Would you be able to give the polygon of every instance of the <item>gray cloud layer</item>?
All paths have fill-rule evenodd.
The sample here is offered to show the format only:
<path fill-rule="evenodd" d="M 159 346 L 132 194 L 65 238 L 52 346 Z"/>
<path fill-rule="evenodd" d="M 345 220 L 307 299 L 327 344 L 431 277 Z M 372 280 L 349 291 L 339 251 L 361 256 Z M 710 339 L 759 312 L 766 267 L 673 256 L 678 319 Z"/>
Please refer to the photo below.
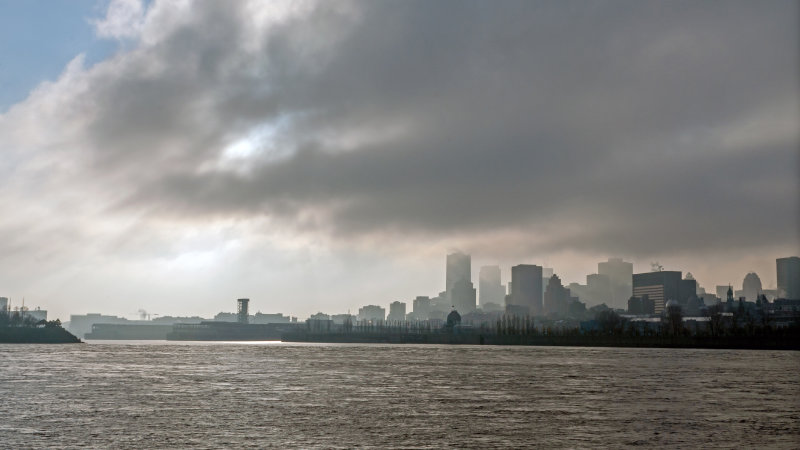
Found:
<path fill-rule="evenodd" d="M 242 58 L 238 11 L 198 11 L 191 28 L 174 30 L 148 54 L 172 65 L 155 79 L 134 78 L 111 86 L 103 119 L 96 123 L 98 143 L 130 158 L 134 148 L 148 147 L 136 156 L 161 158 L 171 153 L 171 138 L 188 139 L 186 151 L 175 156 L 187 165 L 165 167 L 151 184 L 139 186 L 126 204 L 180 216 L 275 216 L 291 221 L 310 208 L 320 217 L 316 225 L 338 236 L 408 232 L 439 234 L 465 231 L 479 238 L 482 230 L 511 228 L 545 233 L 562 220 L 584 224 L 531 250 L 567 247 L 634 254 L 688 248 L 703 250 L 728 246 L 797 243 L 798 195 L 798 75 L 797 6 L 795 2 L 741 3 L 501 3 L 402 2 L 356 5 L 355 18 L 319 7 L 263 34 L 258 50 Z M 288 117 L 275 138 L 284 151 L 277 159 L 266 152 L 248 161 L 248 171 L 197 170 L 198 164 L 216 156 L 231 131 L 271 122 Z M 319 45 L 319 30 L 335 30 L 330 42 Z"/>

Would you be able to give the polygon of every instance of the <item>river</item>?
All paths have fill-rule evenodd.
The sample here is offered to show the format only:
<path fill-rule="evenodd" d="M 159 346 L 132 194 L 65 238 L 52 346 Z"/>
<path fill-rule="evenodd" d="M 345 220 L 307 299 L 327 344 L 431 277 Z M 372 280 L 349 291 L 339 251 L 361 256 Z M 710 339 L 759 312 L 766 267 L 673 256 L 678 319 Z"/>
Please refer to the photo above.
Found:
<path fill-rule="evenodd" d="M 800 352 L 727 350 L 324 344 L 120 342 L 60 345 L 0 345 L 0 448 L 75 447 L 124 448 L 320 447 L 487 448 L 507 447 L 582 448 L 645 446 L 650 447 L 800 447 Z"/>

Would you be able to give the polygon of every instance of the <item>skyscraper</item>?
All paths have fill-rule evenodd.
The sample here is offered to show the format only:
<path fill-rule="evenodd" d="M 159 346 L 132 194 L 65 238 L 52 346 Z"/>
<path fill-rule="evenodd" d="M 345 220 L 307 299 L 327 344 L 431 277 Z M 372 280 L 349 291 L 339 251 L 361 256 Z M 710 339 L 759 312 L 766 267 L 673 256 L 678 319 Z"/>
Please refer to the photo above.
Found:
<path fill-rule="evenodd" d="M 387 318 L 388 321 L 393 321 L 402 322 L 406 320 L 406 303 L 397 301 L 390 303 L 389 308 L 390 306 L 389 314 Z"/>
<path fill-rule="evenodd" d="M 567 312 L 570 299 L 570 290 L 563 287 L 561 281 L 557 275 L 552 275 L 548 281 L 544 294 L 543 309 L 544 314 L 550 315 L 561 314 L 566 314 Z"/>
<path fill-rule="evenodd" d="M 446 261 L 446 291 L 449 292 L 455 283 L 461 279 L 471 282 L 471 256 L 460 252 L 455 252 L 457 253 L 448 254 Z"/>
<path fill-rule="evenodd" d="M 776 259 L 778 296 L 779 298 L 792 299 L 800 299 L 800 257 L 795 256 L 791 257 L 781 258 Z"/>
<path fill-rule="evenodd" d="M 612 297 L 611 281 L 607 275 L 599 274 L 590 274 L 586 276 L 588 293 L 589 291 L 592 303 L 603 304 L 612 307 L 611 297 Z"/>
<path fill-rule="evenodd" d="M 629 262 L 625 262 L 620 258 L 610 258 L 605 262 L 598 263 L 598 274 L 605 275 L 609 278 L 611 291 L 610 306 L 617 308 L 625 308 L 628 299 L 632 294 L 632 284 L 633 264 Z"/>
<path fill-rule="evenodd" d="M 480 268 L 479 277 L 479 287 L 480 305 L 482 306 L 488 303 L 494 303 L 502 305 L 506 292 L 505 289 L 501 282 L 501 272 L 499 266 L 484 266 Z"/>
<path fill-rule="evenodd" d="M 646 298 L 654 302 L 654 313 L 659 314 L 663 311 L 668 300 L 678 300 L 681 280 L 681 272 L 677 271 L 657 271 L 632 275 L 632 284 L 633 296 L 641 298 Z"/>
<path fill-rule="evenodd" d="M 473 311 L 476 309 L 476 291 L 471 282 L 460 278 L 453 286 L 450 292 L 450 297 L 452 302 L 452 306 L 462 315 Z"/>
<path fill-rule="evenodd" d="M 537 265 L 521 264 L 512 267 L 512 291 L 507 298 L 507 306 L 517 307 L 521 307 L 531 314 L 540 314 L 542 311 L 542 267 Z M 508 308 L 510 309 L 519 310 L 518 308 Z"/>
<path fill-rule="evenodd" d="M 427 296 L 417 296 L 413 301 L 413 320 L 428 320 L 431 309 L 431 299 Z"/>

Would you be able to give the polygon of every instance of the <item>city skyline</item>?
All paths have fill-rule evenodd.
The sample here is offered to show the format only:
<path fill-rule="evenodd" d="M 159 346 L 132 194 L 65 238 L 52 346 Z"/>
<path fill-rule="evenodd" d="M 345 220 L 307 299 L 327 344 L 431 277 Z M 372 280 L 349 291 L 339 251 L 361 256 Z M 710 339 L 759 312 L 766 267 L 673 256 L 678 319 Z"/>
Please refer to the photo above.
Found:
<path fill-rule="evenodd" d="M 269 309 L 269 301 L 256 302 L 251 316 L 282 316 L 280 320 L 313 318 L 320 315 L 333 316 L 346 316 L 361 317 L 364 310 L 373 315 L 379 309 L 389 321 L 398 321 L 401 316 L 410 321 L 422 320 L 438 301 L 438 313 L 445 313 L 451 309 L 463 312 L 481 311 L 495 313 L 501 310 L 514 315 L 545 316 L 554 311 L 547 305 L 548 299 L 546 289 L 555 280 L 563 298 L 576 300 L 588 307 L 603 305 L 612 309 L 625 310 L 629 309 L 629 299 L 638 298 L 643 294 L 649 294 L 657 314 L 663 312 L 666 301 L 672 299 L 684 303 L 691 297 L 700 298 L 700 305 L 712 306 L 705 297 L 715 298 L 717 302 L 726 300 L 728 290 L 733 290 L 735 299 L 744 298 L 753 303 L 760 294 L 767 294 L 769 299 L 782 298 L 794 299 L 800 294 L 799 279 L 800 256 L 790 256 L 775 259 L 775 274 L 779 282 L 775 287 L 761 284 L 761 276 L 754 272 L 748 272 L 740 282 L 714 286 L 701 284 L 690 271 L 666 268 L 656 263 L 651 263 L 649 271 L 632 271 L 628 279 L 628 270 L 636 267 L 630 262 L 616 256 L 597 263 L 597 273 L 585 275 L 586 284 L 563 282 L 554 269 L 530 264 L 517 264 L 508 268 L 508 276 L 504 277 L 502 267 L 494 265 L 482 266 L 476 270 L 481 277 L 488 268 L 492 283 L 487 285 L 490 296 L 498 295 L 493 284 L 499 281 L 507 294 L 499 301 L 477 303 L 482 291 L 477 286 L 473 289 L 473 306 L 465 305 L 458 299 L 452 286 L 438 293 L 418 294 L 411 298 L 394 299 L 384 298 L 361 299 L 354 302 L 355 308 L 322 310 L 311 308 L 313 312 L 301 313 L 291 310 Z M 0 295 L 0 309 L 11 310 L 25 306 L 30 313 L 40 314 L 44 318 L 67 320 L 69 316 L 101 315 L 110 317 L 133 318 L 150 321 L 152 317 L 195 318 L 216 318 L 215 320 L 236 321 L 236 313 L 226 312 L 225 307 L 211 311 L 185 310 L 164 314 L 139 308 L 134 315 L 105 310 L 70 312 L 67 317 L 48 315 L 47 307 L 40 311 L 41 305 L 25 305 Z M 471 265 L 471 255 L 459 251 L 446 255 L 444 268 L 445 280 L 450 279 L 454 287 L 460 282 L 471 284 L 464 276 Z M 637 278 L 641 280 L 669 279 L 674 289 L 654 292 L 652 285 L 663 282 L 638 282 L 645 290 L 637 289 Z M 524 286 L 514 297 L 511 283 L 516 270 Z M 610 277 L 606 286 L 592 286 L 592 277 Z M 616 298 L 620 288 L 627 292 L 622 300 Z M 597 297 L 597 288 L 606 291 L 607 297 Z M 250 297 L 239 299 L 240 309 L 242 300 L 249 302 Z M 400 315 L 386 316 L 391 310 Z M 417 306 L 421 299 L 425 299 L 423 305 Z M 223 305 L 230 299 L 220 299 Z M 531 279 L 531 274 L 539 274 Z"/>
<path fill-rule="evenodd" d="M 457 250 L 472 255 L 470 281 L 478 289 L 480 267 L 498 265 L 506 287 L 513 265 L 528 264 L 554 269 L 564 288 L 598 272 L 597 263 L 616 256 L 633 263 L 633 273 L 646 272 L 656 260 L 667 270 L 689 271 L 708 291 L 732 283 L 739 290 L 745 274 L 756 272 L 764 289 L 776 288 L 775 259 L 798 254 L 800 247 L 800 76 L 797 2 L 514 2 L 487 8 L 483 2 L 269 2 L 193 2 L 77 0 L 73 2 L 0 2 L 0 205 L 5 214 L 0 224 L 0 296 L 48 310 L 52 318 L 66 319 L 72 313 L 103 312 L 131 317 L 140 309 L 164 315 L 212 315 L 234 298 L 252 298 L 254 310 L 305 316 L 321 311 L 357 311 L 358 307 L 439 295 L 447 283 L 441 259 Z"/>

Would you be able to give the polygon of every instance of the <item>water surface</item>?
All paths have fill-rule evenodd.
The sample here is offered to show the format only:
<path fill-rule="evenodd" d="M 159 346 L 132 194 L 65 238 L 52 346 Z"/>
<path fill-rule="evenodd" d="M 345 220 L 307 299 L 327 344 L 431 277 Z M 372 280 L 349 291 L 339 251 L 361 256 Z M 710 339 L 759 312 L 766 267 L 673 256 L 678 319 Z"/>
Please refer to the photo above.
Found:
<path fill-rule="evenodd" d="M 132 344 L 36 345 L 0 345 L 0 447 L 104 447 L 108 448 L 333 447 L 585 447 L 665 446 L 672 447 L 800 447 L 800 352 L 670 349 L 309 344 L 147 343 Z"/>

